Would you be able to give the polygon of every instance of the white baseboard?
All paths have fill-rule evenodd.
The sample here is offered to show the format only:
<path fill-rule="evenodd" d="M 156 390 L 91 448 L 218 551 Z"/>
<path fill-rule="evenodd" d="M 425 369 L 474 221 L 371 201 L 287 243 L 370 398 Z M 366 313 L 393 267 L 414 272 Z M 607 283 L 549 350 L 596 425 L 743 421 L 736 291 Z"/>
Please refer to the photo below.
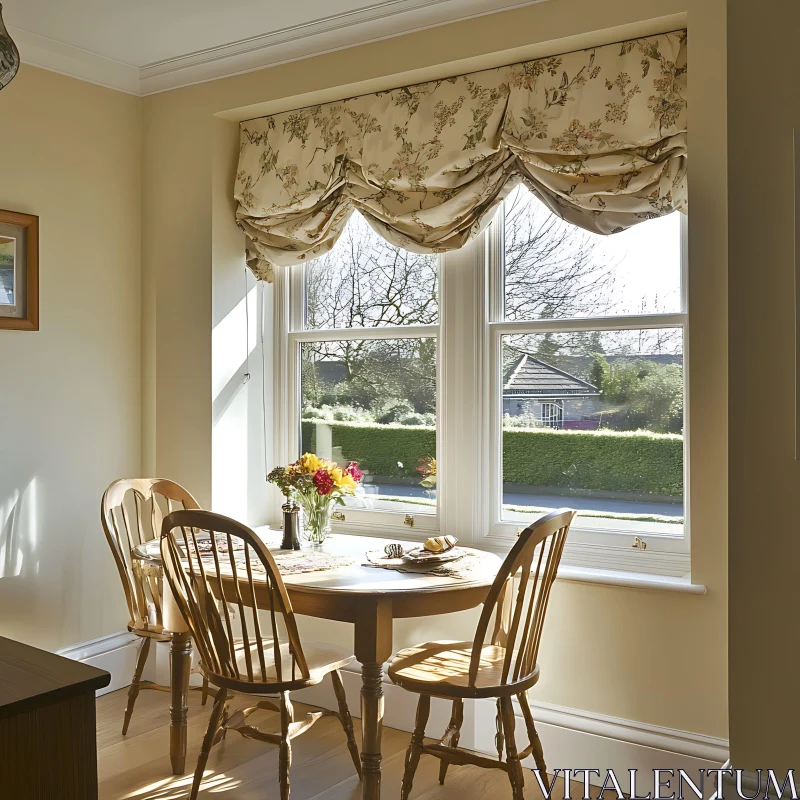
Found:
<path fill-rule="evenodd" d="M 548 768 L 598 768 L 602 778 L 592 777 L 592 784 L 601 785 L 607 769 L 613 769 L 626 793 L 630 788 L 627 782 L 629 768 L 640 770 L 636 788 L 639 795 L 653 791 L 653 769 L 686 769 L 690 775 L 697 776 L 699 770 L 717 768 L 728 758 L 728 740 L 594 713 L 587 711 L 531 701 L 531 706 L 547 759 Z M 460 745 L 490 754 L 494 754 L 495 720 L 496 709 L 493 701 L 479 700 L 465 703 L 465 716 Z M 387 681 L 384 685 L 385 701 L 385 725 L 405 731 L 413 730 L 416 702 L 401 688 Z M 296 694 L 299 701 L 331 709 L 336 707 L 331 684 L 326 681 Z M 361 679 L 358 664 L 343 669 L 343 678 L 350 708 L 354 716 L 359 716 Z M 427 732 L 432 738 L 443 733 L 450 716 L 450 702 L 433 698 Z M 519 742 L 526 742 L 524 720 L 517 708 L 517 733 Z M 535 765 L 530 757 L 522 764 L 532 769 Z"/>
<path fill-rule="evenodd" d="M 105 670 L 111 674 L 111 681 L 108 686 L 97 691 L 98 696 L 127 687 L 130 683 L 135 667 L 140 638 L 128 632 L 119 632 L 59 650 L 57 654 Z"/>
<path fill-rule="evenodd" d="M 684 769 L 692 775 L 702 768 L 717 769 L 729 758 L 728 740 L 570 708 L 535 702 L 532 698 L 531 707 L 543 745 L 549 768 L 598 768 L 604 778 L 606 770 L 613 769 L 626 793 L 630 787 L 624 782 L 630 769 L 640 770 L 636 789 L 639 795 L 652 792 L 653 769 Z M 126 687 L 133 673 L 139 638 L 127 633 L 118 633 L 64 649 L 59 654 L 105 669 L 113 675 L 110 685 L 98 694 Z M 492 754 L 494 750 L 495 708 L 493 701 L 480 700 L 466 702 L 461 746 Z M 413 730 L 416 701 L 406 692 L 387 680 L 384 685 L 385 701 L 384 725 L 405 731 Z M 144 678 L 164 684 L 169 681 L 168 644 L 160 642 L 152 649 Z M 330 680 L 293 694 L 297 701 L 335 710 L 337 706 Z M 355 663 L 341 671 L 352 716 L 360 716 L 361 667 Z M 450 716 L 450 702 L 433 699 L 427 732 L 432 738 L 443 733 Z M 525 724 L 517 708 L 518 741 L 525 741 Z M 592 775 L 592 783 L 599 785 L 603 781 Z M 532 758 L 523 764 L 533 769 Z"/>
<path fill-rule="evenodd" d="M 106 687 L 97 691 L 97 697 L 129 686 L 135 669 L 137 655 L 142 642 L 142 638 L 128 632 L 119 632 L 86 642 L 68 647 L 58 651 L 59 655 L 91 665 L 111 673 L 111 683 Z M 142 680 L 168 685 L 170 680 L 169 665 L 169 642 L 153 642 L 142 677 Z M 191 680 L 192 685 L 199 685 L 202 679 L 199 675 L 193 674 Z M 196 666 L 197 654 L 193 652 L 192 666 Z"/>

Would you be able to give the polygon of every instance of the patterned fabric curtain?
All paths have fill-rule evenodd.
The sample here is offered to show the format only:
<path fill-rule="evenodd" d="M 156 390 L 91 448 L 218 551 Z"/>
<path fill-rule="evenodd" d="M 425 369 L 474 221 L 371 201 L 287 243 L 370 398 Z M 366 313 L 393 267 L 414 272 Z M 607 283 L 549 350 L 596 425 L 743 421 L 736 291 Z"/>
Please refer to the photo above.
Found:
<path fill-rule="evenodd" d="M 238 223 L 247 235 L 248 263 L 258 278 L 271 279 L 273 265 L 285 266 L 322 256 L 332 248 L 352 211 L 357 209 L 386 240 L 417 253 L 443 252 L 460 247 L 478 233 L 507 193 L 521 181 L 557 215 L 588 230 L 606 235 L 687 206 L 686 78 L 686 31 L 678 31 L 420 84 L 252 120 L 241 124 L 241 151 L 235 191 Z"/>

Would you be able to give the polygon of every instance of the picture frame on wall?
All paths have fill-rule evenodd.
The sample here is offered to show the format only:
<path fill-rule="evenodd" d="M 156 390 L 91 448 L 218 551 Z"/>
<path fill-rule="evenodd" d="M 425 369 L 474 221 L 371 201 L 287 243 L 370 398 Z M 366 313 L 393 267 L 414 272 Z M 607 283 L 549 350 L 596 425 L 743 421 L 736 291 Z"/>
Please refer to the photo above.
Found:
<path fill-rule="evenodd" d="M 0 210 L 0 329 L 8 329 L 34 331 L 39 329 L 38 216 Z"/>

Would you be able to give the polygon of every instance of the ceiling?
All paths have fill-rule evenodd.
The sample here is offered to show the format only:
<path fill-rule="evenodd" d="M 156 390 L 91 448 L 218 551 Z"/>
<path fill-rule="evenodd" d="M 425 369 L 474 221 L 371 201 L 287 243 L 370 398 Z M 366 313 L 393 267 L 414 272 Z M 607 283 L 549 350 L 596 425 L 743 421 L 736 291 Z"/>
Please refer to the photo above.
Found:
<path fill-rule="evenodd" d="M 26 62 L 137 94 L 147 94 L 254 69 L 285 61 L 447 22 L 527 4 L 538 0 L 292 0 L 135 0 L 3 0 L 3 17 Z"/>

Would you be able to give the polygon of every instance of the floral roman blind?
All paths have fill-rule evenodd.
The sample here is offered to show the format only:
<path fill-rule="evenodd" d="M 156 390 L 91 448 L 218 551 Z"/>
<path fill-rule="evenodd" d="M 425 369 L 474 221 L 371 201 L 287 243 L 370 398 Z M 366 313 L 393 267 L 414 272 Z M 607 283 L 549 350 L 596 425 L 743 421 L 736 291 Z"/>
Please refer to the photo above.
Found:
<path fill-rule="evenodd" d="M 238 223 L 247 235 L 247 262 L 258 278 L 271 280 L 273 265 L 285 266 L 322 256 L 332 248 L 352 211 L 359 210 L 375 230 L 392 243 L 416 252 L 442 252 L 461 247 L 476 234 L 505 196 L 521 180 L 557 215 L 592 232 L 611 234 L 645 220 L 687 207 L 686 31 L 678 31 L 497 68 L 259 118 L 242 123 L 240 157 L 235 190 Z"/>

